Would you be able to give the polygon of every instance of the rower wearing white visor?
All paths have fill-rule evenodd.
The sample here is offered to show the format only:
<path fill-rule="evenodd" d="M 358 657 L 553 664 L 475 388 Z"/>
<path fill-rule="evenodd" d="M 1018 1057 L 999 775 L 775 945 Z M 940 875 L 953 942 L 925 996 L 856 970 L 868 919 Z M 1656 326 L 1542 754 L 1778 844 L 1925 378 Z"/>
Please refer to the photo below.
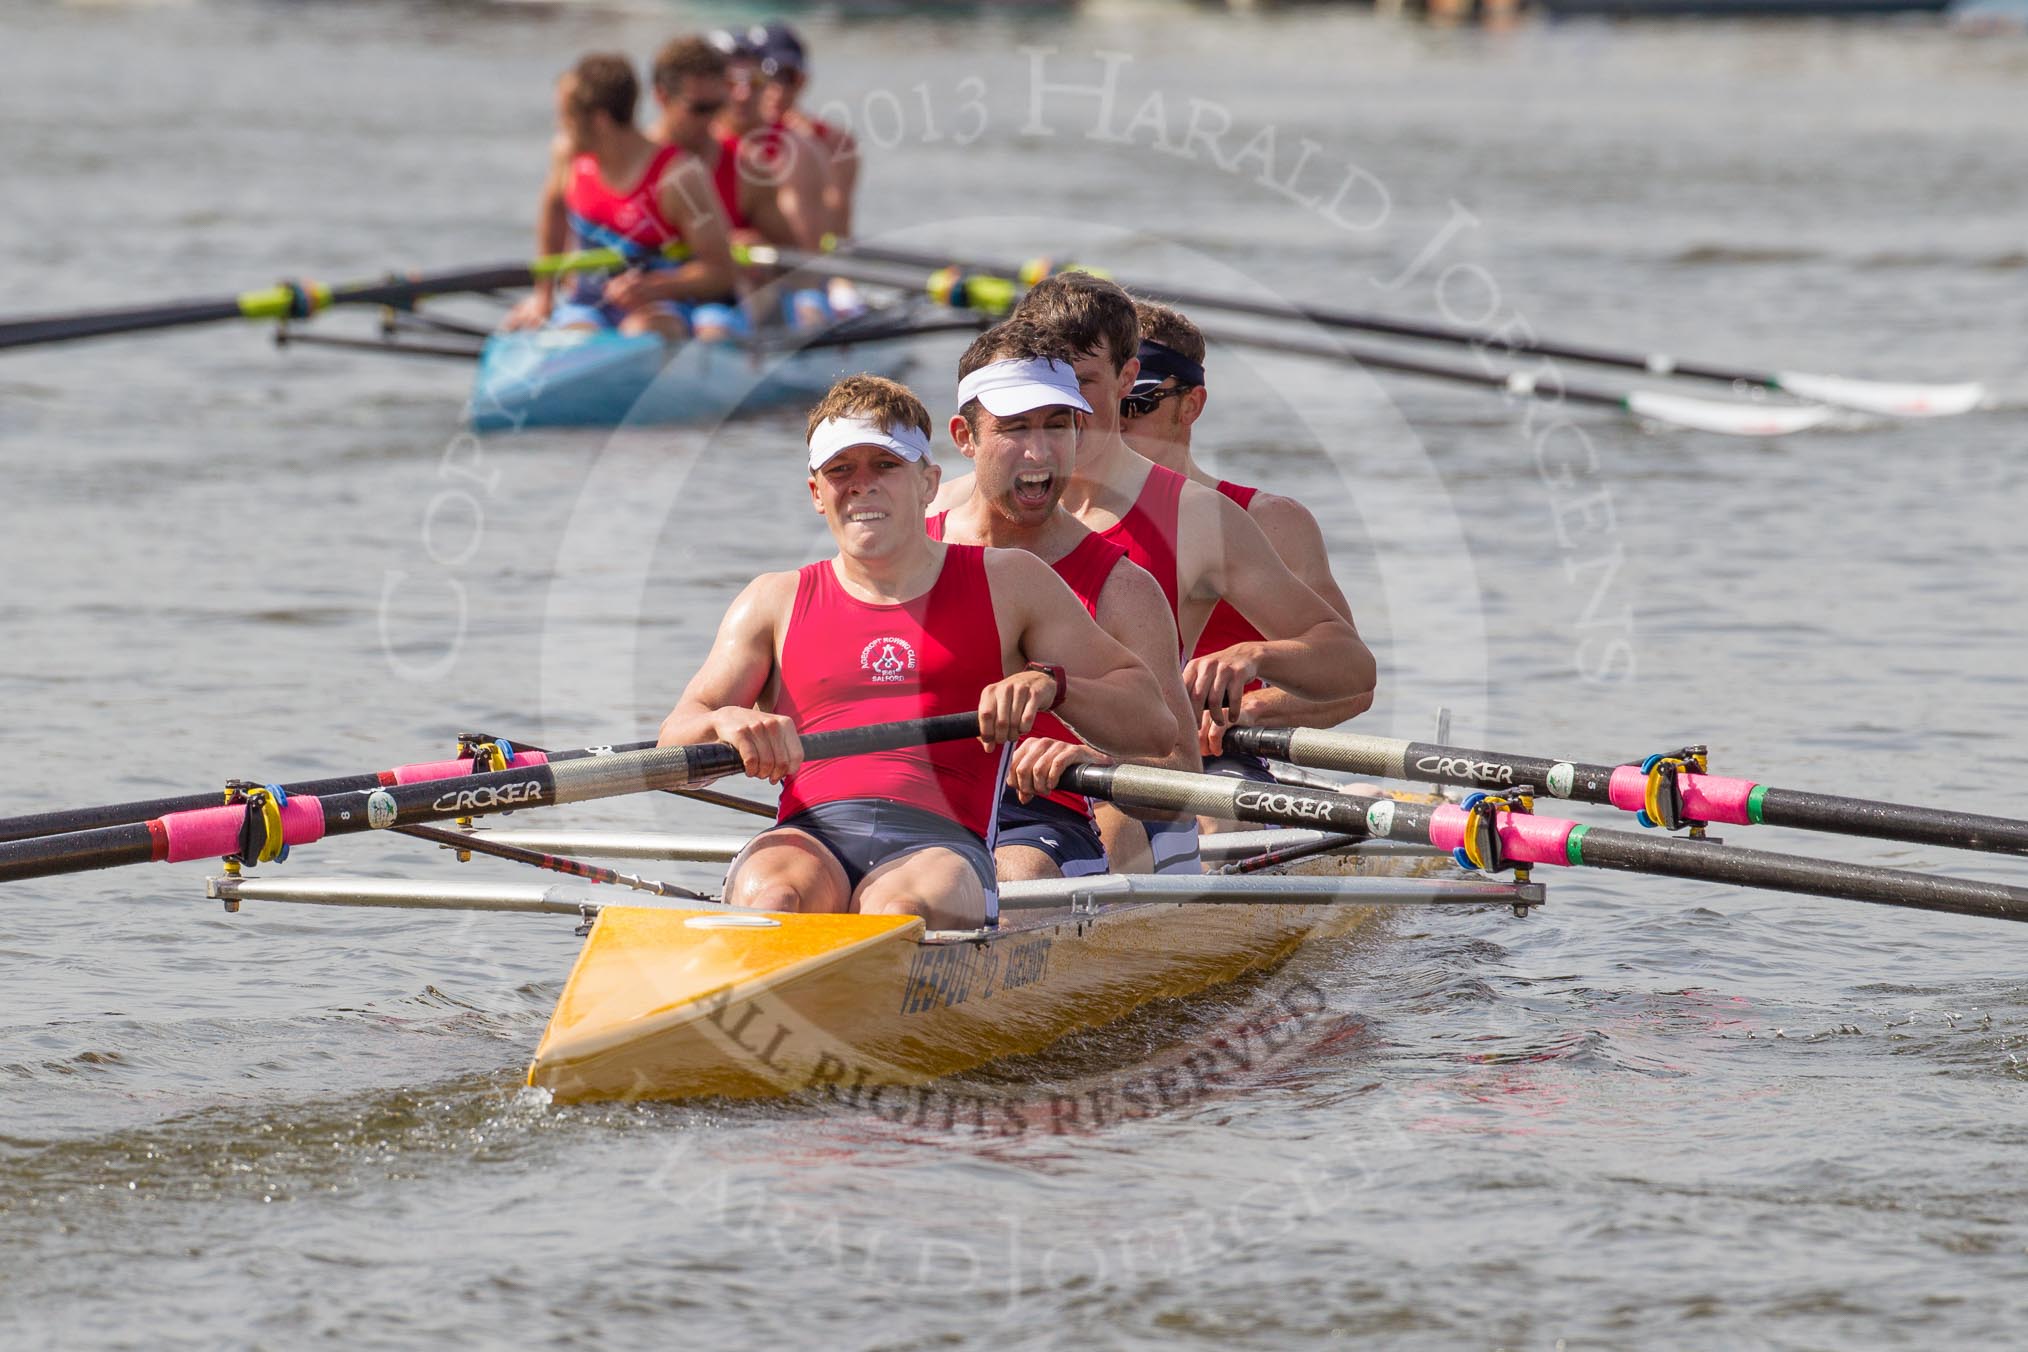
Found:
<path fill-rule="evenodd" d="M 1028 323 L 1008 322 L 987 330 L 959 360 L 958 412 L 948 425 L 952 439 L 974 466 L 965 496 L 927 518 L 930 537 L 950 542 L 1024 549 L 1048 563 L 1101 628 L 1158 674 L 1167 716 L 1179 734 L 1171 751 L 1146 763 L 1196 771 L 1196 723 L 1180 678 L 1173 620 L 1159 585 L 1116 543 L 1103 540 L 1062 509 L 1060 501 L 1074 466 L 1080 426 L 1091 411 L 1063 351 Z M 1072 763 L 1114 763 L 1055 716 L 1044 712 L 1015 749 L 999 811 L 995 861 L 1000 881 L 1094 874 L 1113 866 L 1144 871 L 1152 866 L 1144 831 L 1117 810 L 1056 788 L 1058 777 Z"/>
<path fill-rule="evenodd" d="M 1171 748 L 1178 735 L 1150 671 L 1099 627 L 1045 565 L 1019 551 L 933 543 L 924 532 L 924 513 L 941 477 L 929 446 L 929 413 L 911 391 L 891 380 L 861 375 L 841 380 L 811 413 L 807 429 L 808 492 L 838 545 L 836 557 L 753 580 L 726 612 L 708 657 L 661 728 L 662 744 L 723 740 L 739 750 L 746 773 L 783 784 L 777 825 L 751 840 L 728 871 L 724 898 L 735 905 L 769 910 L 911 914 L 942 930 L 993 924 L 998 911 L 991 838 L 1008 749 L 1049 708 L 1097 744 L 1134 756 Z M 977 710 L 980 740 L 802 763 L 801 733 Z"/>

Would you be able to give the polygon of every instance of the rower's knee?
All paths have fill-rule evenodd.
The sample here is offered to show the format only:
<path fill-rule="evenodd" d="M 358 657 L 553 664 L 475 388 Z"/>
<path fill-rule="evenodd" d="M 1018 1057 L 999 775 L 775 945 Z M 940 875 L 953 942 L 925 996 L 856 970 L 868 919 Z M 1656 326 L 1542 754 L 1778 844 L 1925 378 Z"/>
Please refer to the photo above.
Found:
<path fill-rule="evenodd" d="M 690 337 L 690 328 L 681 316 L 674 314 L 637 311 L 626 316 L 618 326 L 621 333 L 627 336 L 654 334 L 670 344 L 682 343 Z"/>
<path fill-rule="evenodd" d="M 1061 870 L 1052 857 L 1044 851 L 1028 846 L 1007 846 L 996 850 L 994 856 L 996 875 L 1000 881 L 1017 881 L 1061 878 Z"/>
<path fill-rule="evenodd" d="M 931 926 L 935 908 L 924 898 L 906 894 L 889 894 L 870 900 L 862 900 L 860 911 L 865 914 L 913 916 L 924 921 L 926 926 Z"/>
<path fill-rule="evenodd" d="M 806 909 L 804 891 L 789 883 L 778 879 L 739 879 L 726 888 L 724 899 L 727 903 L 747 909 L 777 912 L 799 912 Z"/>
<path fill-rule="evenodd" d="M 799 890 L 789 886 L 773 886 L 757 891 L 741 903 L 750 909 L 781 912 L 799 912 L 805 909 L 803 896 Z"/>

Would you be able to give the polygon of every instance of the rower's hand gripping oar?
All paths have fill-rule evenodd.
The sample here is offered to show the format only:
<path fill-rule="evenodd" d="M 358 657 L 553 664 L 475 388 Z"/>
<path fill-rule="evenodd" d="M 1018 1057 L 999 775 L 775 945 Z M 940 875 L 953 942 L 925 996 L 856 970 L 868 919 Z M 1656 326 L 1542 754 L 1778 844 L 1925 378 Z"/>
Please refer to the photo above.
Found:
<path fill-rule="evenodd" d="M 1060 787 L 1130 807 L 1158 808 L 1232 819 L 1336 831 L 1372 838 L 1422 843 L 1458 853 L 1462 864 L 1488 872 L 1512 868 L 1520 878 L 1534 865 L 1602 868 L 1709 881 L 1903 907 L 2028 922 L 2028 888 L 1725 846 L 1721 844 L 1590 827 L 1577 822 L 1534 815 L 1528 795 L 1473 794 L 1463 805 L 1429 805 L 1281 785 L 1273 786 L 1136 765 L 1076 765 L 1065 771 Z"/>
<path fill-rule="evenodd" d="M 1705 748 L 1689 747 L 1618 765 L 1592 764 L 1333 731 L 1251 728 L 1228 729 L 1226 745 L 1257 755 L 1320 769 L 1481 789 L 1533 784 L 1545 796 L 1615 807 L 1639 814 L 1643 825 L 1702 834 L 1708 824 L 1769 825 L 1996 853 L 2028 855 L 2028 820 L 1773 787 L 1747 779 L 1709 774 Z"/>
<path fill-rule="evenodd" d="M 1939 383 L 1888 382 L 1784 371 L 1758 371 L 1655 354 L 1630 353 L 1452 325 L 1418 321 L 1318 305 L 1258 299 L 1155 284 L 1121 281 L 1128 289 L 1149 299 L 1192 309 L 1215 310 L 1273 318 L 1300 318 L 1321 326 L 1467 346 L 1504 355 L 1531 354 L 1640 372 L 1655 377 L 1684 377 L 1783 392 L 1823 404 L 1884 416 L 1925 417 L 1963 414 L 1983 402 L 1985 388 L 1977 382 Z M 839 244 L 839 252 L 870 261 L 929 268 L 951 267 L 1004 277 L 1026 277 L 1054 266 L 1044 259 L 1024 264 L 955 260 L 946 256 L 858 243 Z"/>
<path fill-rule="evenodd" d="M 248 865 L 278 858 L 290 847 L 340 835 L 688 786 L 741 770 L 741 754 L 722 742 L 645 749 L 492 771 L 451 779 L 357 789 L 327 796 L 291 795 L 258 785 L 246 787 L 246 802 L 173 813 L 146 821 L 0 844 L 0 882 L 142 863 L 222 858 Z M 974 712 L 813 733 L 801 738 L 805 760 L 849 756 L 977 737 L 980 723 Z"/>

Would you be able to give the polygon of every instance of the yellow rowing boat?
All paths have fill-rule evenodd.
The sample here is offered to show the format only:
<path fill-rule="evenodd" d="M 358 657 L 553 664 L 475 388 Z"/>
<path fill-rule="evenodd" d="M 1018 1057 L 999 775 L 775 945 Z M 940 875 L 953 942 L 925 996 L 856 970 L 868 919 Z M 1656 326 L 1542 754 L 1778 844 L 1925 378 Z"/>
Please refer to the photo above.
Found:
<path fill-rule="evenodd" d="M 759 914 L 722 908 L 605 907 L 599 912 L 534 1057 L 527 1080 L 563 1101 L 709 1096 L 766 1097 L 820 1089 L 915 1084 L 1044 1047 L 1074 1031 L 1114 1021 L 1151 1000 L 1186 996 L 1278 964 L 1307 940 L 1348 935 L 1369 924 L 1384 904 L 1452 900 L 1512 903 L 1511 885 L 1404 877 L 1429 870 L 1432 860 L 1391 857 L 1362 861 L 1341 858 L 1307 861 L 1297 872 L 1245 877 L 1104 877 L 1080 883 L 1009 884 L 1002 905 L 1055 901 L 1057 905 L 990 930 L 930 934 L 913 916 Z"/>

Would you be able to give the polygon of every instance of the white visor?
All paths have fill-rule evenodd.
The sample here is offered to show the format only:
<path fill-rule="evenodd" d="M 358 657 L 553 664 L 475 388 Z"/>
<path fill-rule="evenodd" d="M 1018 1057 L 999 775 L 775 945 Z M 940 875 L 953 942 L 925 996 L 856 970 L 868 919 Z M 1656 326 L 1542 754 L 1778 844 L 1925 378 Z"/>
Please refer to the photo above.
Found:
<path fill-rule="evenodd" d="M 1077 378 L 1071 366 L 1057 359 L 1005 359 L 986 365 L 966 376 L 959 384 L 957 402 L 961 408 L 975 398 L 995 417 L 1009 417 L 1044 407 L 1065 406 L 1087 413 L 1094 411 L 1080 392 Z"/>
<path fill-rule="evenodd" d="M 911 462 L 931 460 L 931 447 L 928 437 L 915 427 L 903 424 L 890 427 L 867 417 L 832 418 L 820 423 L 809 439 L 809 468 L 813 473 L 842 451 L 858 445 L 871 445 L 885 448 Z"/>

